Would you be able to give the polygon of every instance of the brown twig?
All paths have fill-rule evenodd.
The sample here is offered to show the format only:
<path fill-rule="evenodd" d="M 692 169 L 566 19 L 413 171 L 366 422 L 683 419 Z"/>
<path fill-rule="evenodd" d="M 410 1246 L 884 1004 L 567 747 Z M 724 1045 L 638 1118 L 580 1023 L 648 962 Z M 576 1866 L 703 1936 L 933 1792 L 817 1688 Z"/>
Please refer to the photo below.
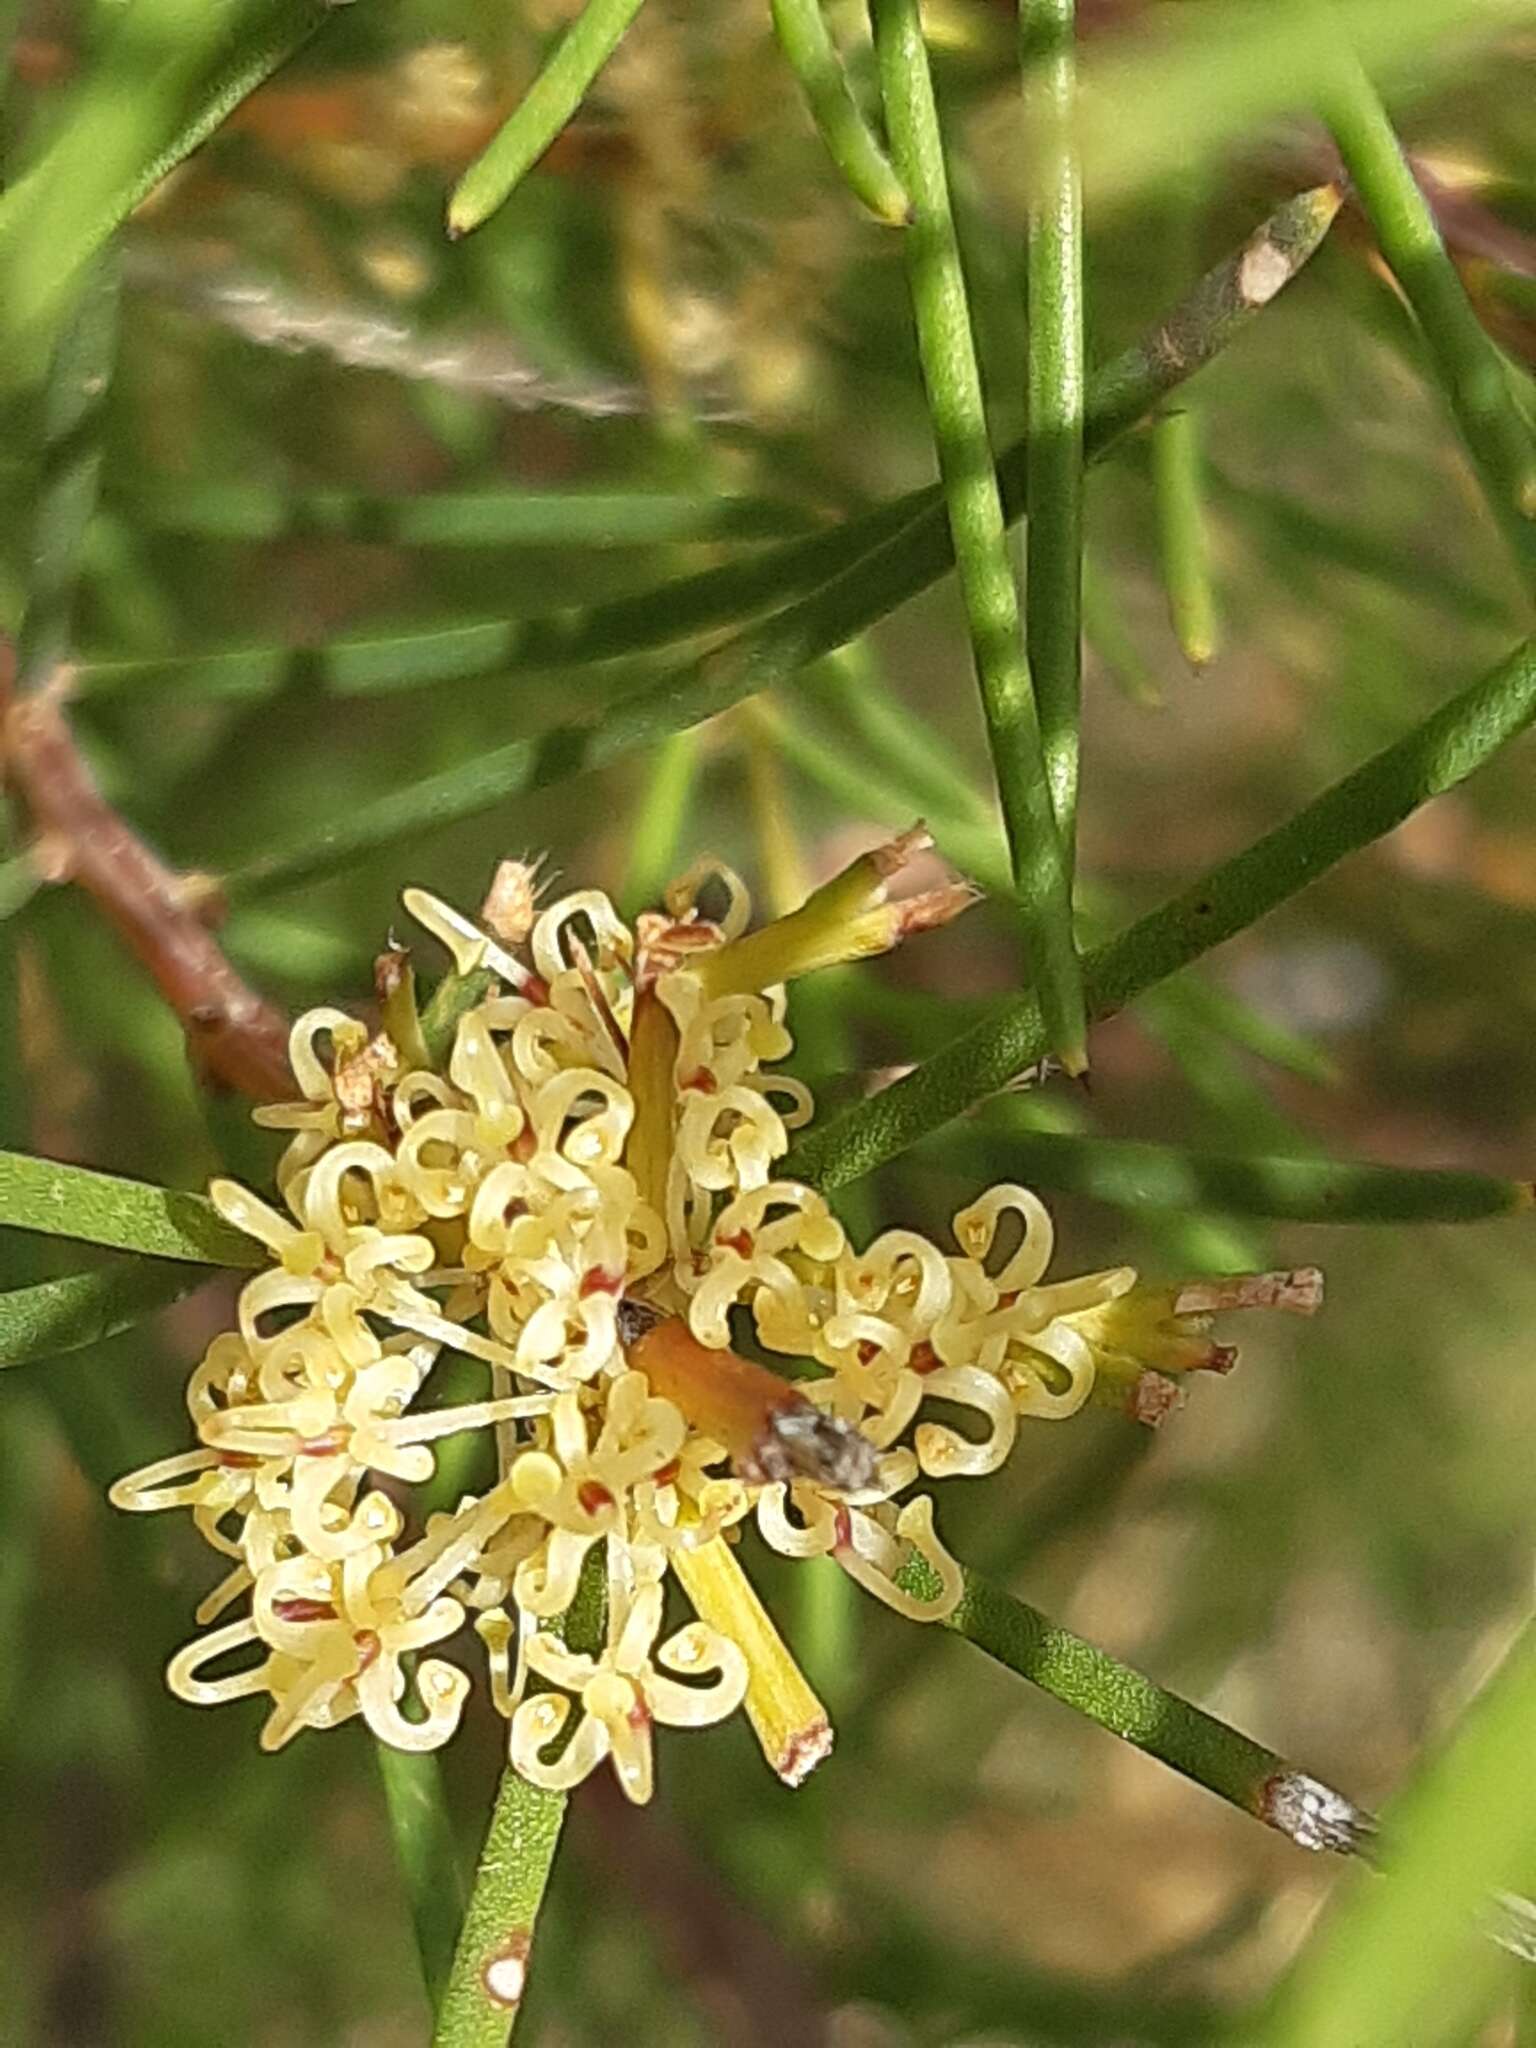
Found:
<path fill-rule="evenodd" d="M 212 893 L 192 876 L 179 875 L 157 857 L 103 796 L 72 735 L 57 683 L 22 700 L 13 698 L 14 650 L 6 645 L 0 674 L 0 776 L 21 801 L 36 833 L 31 854 L 50 883 L 72 882 L 84 890 L 147 971 L 184 1026 L 191 1063 L 203 1081 L 264 1101 L 282 1100 L 295 1092 L 287 1054 L 288 1024 L 282 1013 L 251 989 L 229 962 L 205 920 L 218 907 Z"/>

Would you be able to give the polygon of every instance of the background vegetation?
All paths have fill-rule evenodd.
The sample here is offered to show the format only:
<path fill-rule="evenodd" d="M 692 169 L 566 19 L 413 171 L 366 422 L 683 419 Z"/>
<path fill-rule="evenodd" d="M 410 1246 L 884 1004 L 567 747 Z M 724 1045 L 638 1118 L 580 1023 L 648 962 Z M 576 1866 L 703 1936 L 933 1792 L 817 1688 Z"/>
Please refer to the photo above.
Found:
<path fill-rule="evenodd" d="M 712 674 L 655 629 L 741 625 L 795 600 L 778 544 L 843 523 L 935 473 L 901 241 L 858 210 L 814 134 L 762 6 L 652 0 L 556 147 L 483 227 L 450 244 L 445 197 L 531 80 L 565 0 L 65 4 L 10 5 L 0 257 L 6 496 L 0 610 L 34 682 L 72 651 L 72 725 L 109 797 L 176 867 L 228 878 L 227 954 L 284 1008 L 360 999 L 405 882 L 473 904 L 496 857 L 530 848 L 633 909 L 699 850 L 723 855 L 769 904 L 917 814 L 991 897 L 956 927 L 800 994 L 799 1063 L 830 1109 L 942 1047 L 1021 982 L 1019 932 L 960 602 L 951 577 L 830 658 L 729 681 L 741 704 L 706 720 Z M 1478 1923 L 1492 1890 L 1536 1887 L 1535 1690 L 1517 1655 L 1479 1716 L 1459 1718 L 1529 1611 L 1536 1423 L 1530 1218 L 1424 1223 L 1428 1182 L 1378 1186 L 1354 1222 L 1289 1221 L 1272 1173 L 1213 1182 L 1200 1154 L 1356 1159 L 1529 1175 L 1536 1114 L 1536 846 L 1526 749 L 1516 746 L 1237 940 L 1094 1030 L 1091 1095 L 1061 1082 L 991 1100 L 841 1193 L 848 1214 L 935 1226 L 987 1175 L 1057 1186 L 1065 1269 L 1128 1261 L 1167 1278 L 1280 1263 L 1324 1266 L 1329 1306 L 1317 1322 L 1244 1332 L 1242 1363 L 1154 1435 L 1109 1412 L 1030 1433 L 1007 1473 L 944 1502 L 952 1547 L 1051 1613 L 1375 1808 L 1409 1784 L 1397 1877 L 1308 1856 L 938 1632 L 920 1634 L 812 1574 L 783 1572 L 778 1605 L 840 1722 L 834 1761 L 791 1797 L 735 1724 L 661 1750 L 658 1806 L 636 1815 L 595 1786 L 574 1802 L 519 2035 L 534 2043 L 1319 2043 L 1536 2041 L 1530 1974 Z M 1340 7 L 1080 0 L 1089 364 L 1128 348 L 1285 199 L 1330 177 L 1350 36 L 1384 90 L 1496 356 L 1477 389 L 1415 321 L 1353 202 L 1308 267 L 1178 399 L 1179 418 L 1131 436 L 1092 470 L 1087 491 L 1079 907 L 1090 938 L 1163 901 L 1504 661 L 1529 628 L 1536 456 L 1519 471 L 1536 313 L 1531 8 L 1424 0 Z M 231 1298 L 222 1279 L 105 1342 L 0 1377 L 0 1706 L 9 1790 L 0 1818 L 0 2039 L 44 2043 L 408 2044 L 429 2025 L 374 1757 L 360 1726 L 259 1758 L 252 1724 L 173 1703 L 159 1679 L 206 1579 L 191 1532 L 111 1514 L 106 1481 L 178 1440 L 182 1382 Z M 84 891 L 40 885 L 21 805 L 0 879 L 0 1142 L 182 1188 L 268 1159 L 240 1104 L 195 1083 L 178 1022 Z M 983 0 L 937 0 L 925 13 L 995 446 L 1025 429 L 1027 175 L 1014 17 Z M 482 1713 L 444 1759 L 466 1869 L 484 1823 L 503 1731 Z M 82 1269 L 80 1247 L 7 1233 L 6 1287 Z M 689 621 L 670 579 L 739 568 L 732 607 Z M 874 72 L 855 9 L 829 11 L 864 105 Z M 1149 1162 L 1070 1143 L 1094 1135 L 1176 1146 L 1148 1200 Z M 1466 444 L 1467 404 L 1490 406 L 1513 438 Z M 71 312 L 85 276 L 118 335 Z"/>

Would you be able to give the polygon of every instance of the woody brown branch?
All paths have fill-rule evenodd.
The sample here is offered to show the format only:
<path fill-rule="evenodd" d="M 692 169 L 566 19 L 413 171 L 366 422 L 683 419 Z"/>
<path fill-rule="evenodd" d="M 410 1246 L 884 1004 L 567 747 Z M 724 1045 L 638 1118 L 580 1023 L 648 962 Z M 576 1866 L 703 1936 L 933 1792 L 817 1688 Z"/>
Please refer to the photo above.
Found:
<path fill-rule="evenodd" d="M 36 835 L 29 854 L 49 883 L 71 882 L 83 890 L 145 969 L 181 1022 L 192 1066 L 203 1082 L 267 1102 L 291 1097 L 295 1087 L 287 1055 L 288 1022 L 281 1012 L 252 990 L 232 966 L 205 920 L 214 905 L 210 891 L 164 864 L 104 797 L 75 743 L 57 685 L 19 700 L 13 697 L 14 649 L 5 647 L 0 672 L 0 777 L 22 805 Z"/>

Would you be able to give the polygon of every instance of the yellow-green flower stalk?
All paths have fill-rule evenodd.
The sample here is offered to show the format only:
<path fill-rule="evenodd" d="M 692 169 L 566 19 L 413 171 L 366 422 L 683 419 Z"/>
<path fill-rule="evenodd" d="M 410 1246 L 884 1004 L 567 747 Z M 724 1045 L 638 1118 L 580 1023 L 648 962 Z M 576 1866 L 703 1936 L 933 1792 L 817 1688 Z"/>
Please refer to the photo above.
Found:
<path fill-rule="evenodd" d="M 170 1660 L 170 1687 L 190 1702 L 265 1697 L 264 1747 L 360 1716 L 386 1744 L 426 1751 L 453 1734 L 472 1683 L 461 1659 L 478 1638 L 515 1769 L 556 1792 L 608 1760 L 631 1799 L 650 1796 L 654 1726 L 703 1727 L 745 1706 L 773 1769 L 794 1784 L 830 1749 L 832 1728 L 752 1589 L 744 1524 L 784 1556 L 830 1558 L 873 1595 L 913 1619 L 943 1620 L 962 1597 L 961 1575 L 937 1534 L 928 1482 L 990 1473 L 1013 1451 L 1021 1418 L 1070 1416 L 1103 1379 L 1194 1362 L 1187 1327 L 1237 1300 L 1227 1291 L 1151 1295 L 1127 1268 L 1049 1284 L 1050 1216 L 1024 1187 L 997 1185 L 955 1216 L 955 1252 L 898 1228 L 857 1249 L 821 1195 L 776 1170 L 813 1103 L 803 1085 L 773 1070 L 789 1051 L 784 981 L 880 949 L 964 909 L 971 892 L 950 883 L 901 903 L 889 887 L 927 838 L 919 828 L 857 862 L 791 914 L 752 933 L 745 889 L 716 863 L 702 863 L 631 929 L 599 891 L 577 891 L 539 910 L 532 868 L 505 863 L 478 922 L 414 889 L 406 907 L 452 954 L 456 976 L 418 1017 L 407 961 L 393 948 L 378 975 L 383 1029 L 329 1007 L 299 1019 L 288 1050 L 302 1100 L 256 1114 L 289 1134 L 275 1205 L 231 1181 L 214 1181 L 210 1199 L 270 1260 L 241 1290 L 235 1328 L 215 1339 L 187 1388 L 194 1445 L 116 1483 L 112 1499 L 133 1511 L 185 1505 L 228 1571 L 197 1612 L 204 1633 Z M 434 1476 L 436 1443 L 462 1431 L 488 1431 L 497 1452 L 494 1481 L 446 1512 L 422 1513 L 412 1496 Z M 578 1653 L 559 1631 L 589 1557 L 606 1587 L 606 1635 Z M 439 1359 L 455 1352 L 485 1367 L 482 1397 L 449 1407 L 422 1401 Z M 669 1576 L 698 1619 L 663 1631 Z M 759 1351 L 798 1362 L 793 1381 L 743 1354 L 748 1331 Z M 931 1398 L 976 1419 L 966 1434 L 926 1412 Z M 921 1598 L 901 1575 L 922 1560 Z"/>

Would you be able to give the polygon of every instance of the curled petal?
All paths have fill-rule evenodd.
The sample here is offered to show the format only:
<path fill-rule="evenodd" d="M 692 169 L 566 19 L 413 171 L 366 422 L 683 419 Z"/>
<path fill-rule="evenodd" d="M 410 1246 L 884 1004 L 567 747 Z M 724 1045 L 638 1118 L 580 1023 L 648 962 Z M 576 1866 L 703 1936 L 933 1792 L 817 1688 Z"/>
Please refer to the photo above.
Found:
<path fill-rule="evenodd" d="M 730 1339 L 728 1311 L 743 1295 L 753 1276 L 754 1262 L 743 1258 L 737 1252 L 716 1250 L 711 1256 L 708 1272 L 690 1297 L 687 1314 L 690 1328 L 700 1343 L 711 1349 L 721 1349 L 728 1346 Z"/>
<path fill-rule="evenodd" d="M 684 921 L 695 911 L 699 895 L 707 884 L 715 883 L 726 895 L 726 907 L 719 919 L 712 919 L 724 940 L 738 939 L 746 929 L 751 917 L 751 899 L 746 887 L 737 873 L 714 855 L 702 855 L 666 887 L 663 899 L 666 909 L 675 920 Z"/>
<path fill-rule="evenodd" d="M 368 1231 L 352 1244 L 342 1260 L 346 1280 L 356 1289 L 365 1294 L 374 1275 L 380 1271 L 414 1274 L 424 1273 L 435 1263 L 436 1251 L 430 1239 L 418 1233 Z"/>
<path fill-rule="evenodd" d="M 805 1489 L 797 1490 L 794 1503 L 805 1519 L 799 1524 L 791 1522 L 786 1512 L 787 1487 L 781 1482 L 764 1488 L 757 1498 L 756 1515 L 759 1530 L 766 1542 L 780 1554 L 799 1559 L 823 1556 L 833 1549 L 837 1540 L 837 1513 L 831 1504 Z"/>
<path fill-rule="evenodd" d="M 481 1012 L 472 1011 L 460 1020 L 450 1058 L 449 1075 L 454 1084 L 474 1101 L 478 1115 L 481 1135 L 487 1146 L 509 1146 L 523 1129 L 525 1120 L 522 1104 Z"/>
<path fill-rule="evenodd" d="M 194 1504 L 201 1499 L 207 1488 L 207 1474 L 218 1465 L 218 1452 L 202 1447 L 164 1458 L 116 1480 L 108 1490 L 110 1504 L 127 1511 L 141 1513 Z"/>
<path fill-rule="evenodd" d="M 926 1495 L 908 1504 L 896 1519 L 895 1541 L 868 1515 L 850 1510 L 850 1538 L 835 1551 L 838 1562 L 866 1591 L 909 1619 L 921 1621 L 944 1621 L 959 1604 L 964 1592 L 962 1569 L 941 1544 L 933 1528 L 933 1506 Z M 932 1602 L 920 1599 L 896 1583 L 894 1574 L 899 1564 L 899 1544 L 909 1542 L 940 1579 L 940 1592 Z"/>
<path fill-rule="evenodd" d="M 469 1211 L 468 1234 L 471 1244 L 499 1254 L 507 1249 L 509 1230 L 517 1215 L 523 1214 L 536 1193 L 536 1183 L 527 1166 L 515 1161 L 504 1161 L 490 1169 L 477 1188 Z"/>
<path fill-rule="evenodd" d="M 296 1333 L 286 1326 L 269 1336 L 261 1332 L 260 1321 L 264 1316 L 298 1306 L 308 1307 L 318 1300 L 323 1288 L 315 1278 L 293 1276 L 279 1266 L 257 1274 L 241 1290 L 238 1306 L 240 1333 L 253 1357 L 260 1363 L 275 1350 L 282 1355 L 296 1342 Z"/>
<path fill-rule="evenodd" d="M 1046 1270 L 1053 1250 L 1054 1232 L 1049 1213 L 1037 1195 L 1017 1184 L 1001 1183 L 986 1191 L 978 1200 L 953 1216 L 953 1227 L 957 1243 L 968 1256 L 982 1265 L 989 1259 L 1002 1216 L 1010 1210 L 1020 1214 L 1024 1235 L 1018 1247 L 992 1280 L 1000 1293 L 1007 1294 L 1035 1286 Z"/>
<path fill-rule="evenodd" d="M 305 1442 L 322 1436 L 337 1421 L 334 1396 L 317 1388 L 284 1401 L 248 1403 L 232 1409 L 214 1411 L 205 1417 L 199 1429 L 205 1443 L 215 1451 L 265 1458 L 294 1456 Z"/>
<path fill-rule="evenodd" d="M 862 1432 L 877 1449 L 888 1449 L 905 1430 L 920 1406 L 926 1387 L 932 1383 L 914 1371 L 904 1370 L 895 1375 L 886 1395 L 884 1405 L 859 1423 Z"/>
<path fill-rule="evenodd" d="M 645 1700 L 657 1722 L 678 1727 L 703 1727 L 728 1717 L 744 1700 L 749 1677 L 748 1661 L 739 1646 L 717 1630 L 697 1621 L 680 1630 L 658 1649 L 656 1662 L 681 1676 L 711 1680 L 704 1684 L 685 1684 L 653 1673 L 644 1685 Z"/>
<path fill-rule="evenodd" d="M 225 1221 L 263 1244 L 273 1256 L 297 1273 L 311 1272 L 324 1253 L 324 1246 L 315 1233 L 302 1229 L 238 1182 L 218 1176 L 209 1183 L 209 1200 Z"/>
<path fill-rule="evenodd" d="M 305 1100 L 326 1104 L 334 1099 L 331 1074 L 315 1047 L 321 1033 L 345 1037 L 364 1033 L 364 1026 L 337 1008 L 317 1007 L 301 1015 L 291 1029 L 289 1040 L 289 1063 Z"/>
<path fill-rule="evenodd" d="M 530 938 L 530 949 L 537 971 L 548 984 L 572 967 L 577 956 L 567 954 L 566 929 L 577 917 L 585 917 L 596 941 L 599 966 L 630 961 L 634 944 L 628 928 L 622 923 L 607 896 L 597 889 L 572 892 L 545 910 L 537 919 Z"/>
<path fill-rule="evenodd" d="M 661 1624 L 664 1597 L 660 1582 L 652 1579 L 641 1586 L 623 1617 L 610 1653 L 616 1671 L 633 1676 L 645 1668 Z"/>
<path fill-rule="evenodd" d="M 993 1375 L 971 1367 L 944 1368 L 926 1376 L 924 1392 L 979 1410 L 989 1424 L 989 1434 L 979 1442 L 972 1442 L 946 1426 L 925 1422 L 916 1430 L 914 1441 L 921 1470 L 930 1477 L 982 1476 L 998 1469 L 1012 1450 L 1017 1430 L 1017 1414 L 1006 1387 Z"/>
<path fill-rule="evenodd" d="M 1081 1334 L 1058 1322 L 1029 1338 L 1027 1351 L 1010 1353 L 1006 1375 L 1016 1413 L 1060 1420 L 1075 1414 L 1091 1396 L 1096 1374 L 1091 1348 Z M 1061 1391 L 1048 1384 L 1039 1366 L 1030 1367 L 1030 1353 L 1042 1354 L 1066 1372 L 1069 1384 Z"/>
<path fill-rule="evenodd" d="M 177 1697 L 192 1704 L 215 1704 L 266 1690 L 268 1662 L 264 1649 L 261 1663 L 214 1680 L 198 1676 L 202 1667 L 220 1656 L 257 1641 L 257 1627 L 254 1618 L 247 1617 L 188 1643 L 170 1659 L 165 1677 L 169 1690 Z"/>
<path fill-rule="evenodd" d="M 433 1109 L 462 1107 L 461 1098 L 442 1076 L 423 1070 L 412 1070 L 401 1077 L 395 1086 L 391 1100 L 395 1121 L 402 1133 L 409 1131 L 422 1113 L 421 1104 L 426 1102 Z"/>
<path fill-rule="evenodd" d="M 904 1447 L 886 1452 L 879 1459 L 873 1484 L 867 1488 L 846 1494 L 842 1499 L 851 1507 L 868 1507 L 882 1504 L 901 1492 L 917 1478 L 919 1469 L 915 1453 L 910 1449 Z"/>
<path fill-rule="evenodd" d="M 386 1652 L 367 1665 L 355 1682 L 361 1710 L 374 1734 L 394 1748 L 420 1753 L 441 1747 L 456 1730 L 470 1685 L 467 1676 L 447 1661 L 433 1657 L 422 1660 L 415 1674 L 416 1690 L 423 1709 L 423 1718 L 417 1721 L 406 1719 L 396 1702 L 395 1681 L 399 1673 L 398 1663 Z"/>
<path fill-rule="evenodd" d="M 303 1660 L 313 1656 L 321 1638 L 318 1632 L 340 1626 L 334 1602 L 336 1588 L 330 1571 L 314 1557 L 302 1556 L 281 1561 L 260 1573 L 253 1596 L 251 1616 L 263 1640 L 271 1648 Z"/>
<path fill-rule="evenodd" d="M 474 1621 L 475 1630 L 485 1647 L 493 1710 L 506 1720 L 511 1718 L 522 1692 L 522 1676 L 526 1666 L 522 1664 L 516 1681 L 512 1676 L 510 1650 L 517 1631 L 503 1608 L 496 1607 L 479 1614 Z"/>
<path fill-rule="evenodd" d="M 545 1762 L 542 1754 L 560 1736 L 570 1716 L 572 1702 L 562 1694 L 541 1693 L 523 1701 L 514 1714 L 509 1739 L 509 1759 L 523 1777 L 546 1790 L 568 1790 L 583 1780 L 609 1752 L 610 1742 L 607 1726 L 593 1715 L 584 1715 L 571 1741 L 555 1761 Z"/>
<path fill-rule="evenodd" d="M 571 1651 L 557 1636 L 542 1631 L 528 1635 L 523 1654 L 529 1670 L 572 1693 L 580 1693 L 597 1673 L 598 1664 L 590 1655 Z"/>
<path fill-rule="evenodd" d="M 534 1099 L 532 1118 L 540 1153 L 557 1151 L 572 1163 L 585 1167 L 617 1164 L 634 1117 L 634 1102 L 627 1088 L 613 1077 L 590 1068 L 564 1071 L 543 1084 Z"/>
<path fill-rule="evenodd" d="M 427 1215 L 445 1220 L 462 1214 L 472 1197 L 481 1170 L 475 1153 L 478 1137 L 478 1120 L 469 1112 L 455 1107 L 432 1110 L 416 1118 L 402 1136 L 396 1157 L 396 1169 L 404 1188 Z"/>
<path fill-rule="evenodd" d="M 391 1152 L 381 1145 L 368 1140 L 353 1140 L 330 1147 L 311 1168 L 302 1197 L 304 1220 L 338 1252 L 347 1249 L 351 1233 L 358 1225 L 379 1224 L 388 1227 L 413 1206 Z M 366 1204 L 359 1203 L 353 1190 L 360 1179 L 368 1189 Z"/>
<path fill-rule="evenodd" d="M 612 1715 L 604 1720 L 615 1775 L 623 1792 L 632 1803 L 639 1805 L 649 1803 L 654 1787 L 652 1716 L 637 1699 L 624 1713 Z"/>
<path fill-rule="evenodd" d="M 316 1558 L 328 1563 L 339 1562 L 376 1544 L 393 1542 L 401 1527 L 400 1512 L 384 1493 L 370 1490 L 353 1509 L 352 1496 L 362 1474 L 347 1456 L 301 1460 L 294 1473 L 290 1498 L 292 1533 Z"/>
<path fill-rule="evenodd" d="M 538 1086 L 574 1064 L 587 1064 L 591 1056 L 591 1047 L 586 1034 L 574 1019 L 547 1006 L 541 1005 L 530 1010 L 515 1023 L 511 1039 L 511 1056 L 514 1069 L 523 1081 Z"/>
<path fill-rule="evenodd" d="M 762 1096 L 743 1086 L 732 1086 L 715 1095 L 687 1099 L 676 1132 L 676 1155 L 697 1186 L 712 1191 L 762 1187 L 768 1183 L 770 1163 L 787 1149 L 788 1139 L 782 1120 Z"/>
<path fill-rule="evenodd" d="M 766 1096 L 780 1096 L 790 1105 L 777 1111 L 786 1130 L 801 1129 L 811 1122 L 815 1113 L 814 1097 L 806 1084 L 795 1077 L 781 1074 L 754 1074 L 746 1078 L 746 1085 L 756 1088 Z"/>
<path fill-rule="evenodd" d="M 251 1570 L 243 1564 L 235 1567 L 198 1603 L 193 1618 L 200 1627 L 208 1626 L 235 1600 L 252 1587 L 254 1580 Z"/>

